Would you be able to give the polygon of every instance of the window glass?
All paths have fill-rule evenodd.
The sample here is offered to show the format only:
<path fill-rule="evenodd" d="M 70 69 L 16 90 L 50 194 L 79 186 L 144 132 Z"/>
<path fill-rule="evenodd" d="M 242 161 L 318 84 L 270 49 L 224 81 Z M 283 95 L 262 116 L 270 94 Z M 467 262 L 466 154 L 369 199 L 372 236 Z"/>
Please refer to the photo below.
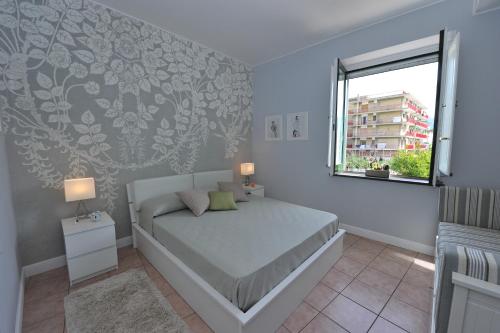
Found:
<path fill-rule="evenodd" d="M 344 175 L 366 175 L 367 170 L 386 170 L 392 179 L 406 179 L 416 181 L 428 182 L 431 172 L 431 159 L 433 147 L 434 126 L 438 70 L 438 61 L 430 62 L 425 63 L 363 76 L 357 75 L 353 78 L 348 78 L 348 88 L 346 92 L 348 97 L 347 112 L 346 140 L 342 144 L 345 155 L 344 161 L 336 161 L 338 172 Z M 367 73 L 374 73 L 373 69 Z"/>

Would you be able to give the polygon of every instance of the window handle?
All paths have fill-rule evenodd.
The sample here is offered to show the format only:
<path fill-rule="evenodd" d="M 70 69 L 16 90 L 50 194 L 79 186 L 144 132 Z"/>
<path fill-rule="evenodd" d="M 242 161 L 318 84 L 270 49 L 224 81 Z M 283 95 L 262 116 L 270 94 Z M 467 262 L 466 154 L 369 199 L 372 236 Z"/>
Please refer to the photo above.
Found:
<path fill-rule="evenodd" d="M 448 137 L 440 137 L 439 139 L 440 143 L 442 141 L 447 141 L 451 139 Z"/>

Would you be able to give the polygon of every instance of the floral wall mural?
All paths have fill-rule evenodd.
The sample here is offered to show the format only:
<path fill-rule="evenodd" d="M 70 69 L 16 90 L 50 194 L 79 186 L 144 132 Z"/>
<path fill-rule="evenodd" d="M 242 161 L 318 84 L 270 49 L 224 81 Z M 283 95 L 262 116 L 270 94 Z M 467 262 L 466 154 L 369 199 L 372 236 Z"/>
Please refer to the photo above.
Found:
<path fill-rule="evenodd" d="M 154 26 L 116 12 L 89 1 L 75 0 L 48 0 L 44 1 L 0 0 L 0 103 L 2 126 L 8 135 L 10 164 L 14 187 L 28 175 L 37 180 L 31 189 L 41 189 L 34 195 L 27 185 L 19 186 L 27 191 L 15 194 L 18 220 L 26 225 L 20 227 L 20 237 L 33 247 L 42 246 L 32 239 L 37 228 L 29 228 L 32 219 L 49 218 L 52 226 L 59 223 L 55 212 L 46 213 L 40 205 L 36 218 L 23 211 L 28 197 L 61 190 L 64 178 L 95 176 L 99 206 L 120 217 L 125 217 L 126 202 L 122 202 L 125 182 L 152 174 L 160 175 L 189 173 L 204 166 L 200 155 L 213 156 L 220 161 L 230 161 L 247 144 L 251 121 L 252 88 L 249 68 L 240 62 Z M 57 249 L 47 251 L 46 257 L 63 248 L 59 243 Z M 46 236 L 46 243 L 56 237 L 62 243 L 62 236 Z M 227 162 L 221 162 L 219 167 L 227 167 Z M 27 258 L 28 263 L 36 258 Z"/>

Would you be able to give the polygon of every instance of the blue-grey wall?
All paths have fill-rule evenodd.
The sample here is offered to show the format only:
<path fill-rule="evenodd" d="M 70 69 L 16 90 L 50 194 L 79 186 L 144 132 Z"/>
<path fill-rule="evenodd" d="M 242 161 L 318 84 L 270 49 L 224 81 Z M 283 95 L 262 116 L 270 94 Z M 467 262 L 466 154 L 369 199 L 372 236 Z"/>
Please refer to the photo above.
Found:
<path fill-rule="evenodd" d="M 449 0 L 306 49 L 299 52 L 256 67 L 254 77 L 254 124 L 252 138 L 253 159 L 256 164 L 256 180 L 266 186 L 266 195 L 336 213 L 340 218 L 341 222 L 414 241 L 432 245 L 437 227 L 437 190 L 426 186 L 353 179 L 329 176 L 326 167 L 327 140 L 327 119 L 329 107 L 330 69 L 335 57 L 348 57 L 435 34 L 445 27 L 460 31 L 462 38 L 458 88 L 459 107 L 455 120 L 455 139 L 452 157 L 453 177 L 446 181 L 450 184 L 486 186 L 500 188 L 499 166 L 500 156 L 500 10 L 478 16 L 472 16 L 472 0 Z M 298 112 L 309 111 L 309 141 L 298 141 L 264 142 L 264 123 L 266 115 Z"/>
<path fill-rule="evenodd" d="M 16 226 L 12 204 L 11 192 L 5 148 L 5 137 L 0 133 L 0 332 L 5 333 L 14 332 L 20 279 L 20 267 L 18 259 L 17 238 Z"/>

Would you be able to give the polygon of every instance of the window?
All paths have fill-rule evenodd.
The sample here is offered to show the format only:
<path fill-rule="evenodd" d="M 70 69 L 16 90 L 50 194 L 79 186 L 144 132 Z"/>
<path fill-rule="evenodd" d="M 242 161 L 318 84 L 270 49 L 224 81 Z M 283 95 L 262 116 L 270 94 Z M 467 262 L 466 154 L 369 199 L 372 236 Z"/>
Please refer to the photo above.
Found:
<path fill-rule="evenodd" d="M 439 36 L 435 36 L 343 60 L 337 59 L 332 72 L 332 80 L 330 120 L 331 131 L 328 156 L 330 175 L 378 179 L 436 185 L 439 177 L 450 176 L 450 165 L 458 56 L 459 34 L 455 32 L 442 31 Z"/>

